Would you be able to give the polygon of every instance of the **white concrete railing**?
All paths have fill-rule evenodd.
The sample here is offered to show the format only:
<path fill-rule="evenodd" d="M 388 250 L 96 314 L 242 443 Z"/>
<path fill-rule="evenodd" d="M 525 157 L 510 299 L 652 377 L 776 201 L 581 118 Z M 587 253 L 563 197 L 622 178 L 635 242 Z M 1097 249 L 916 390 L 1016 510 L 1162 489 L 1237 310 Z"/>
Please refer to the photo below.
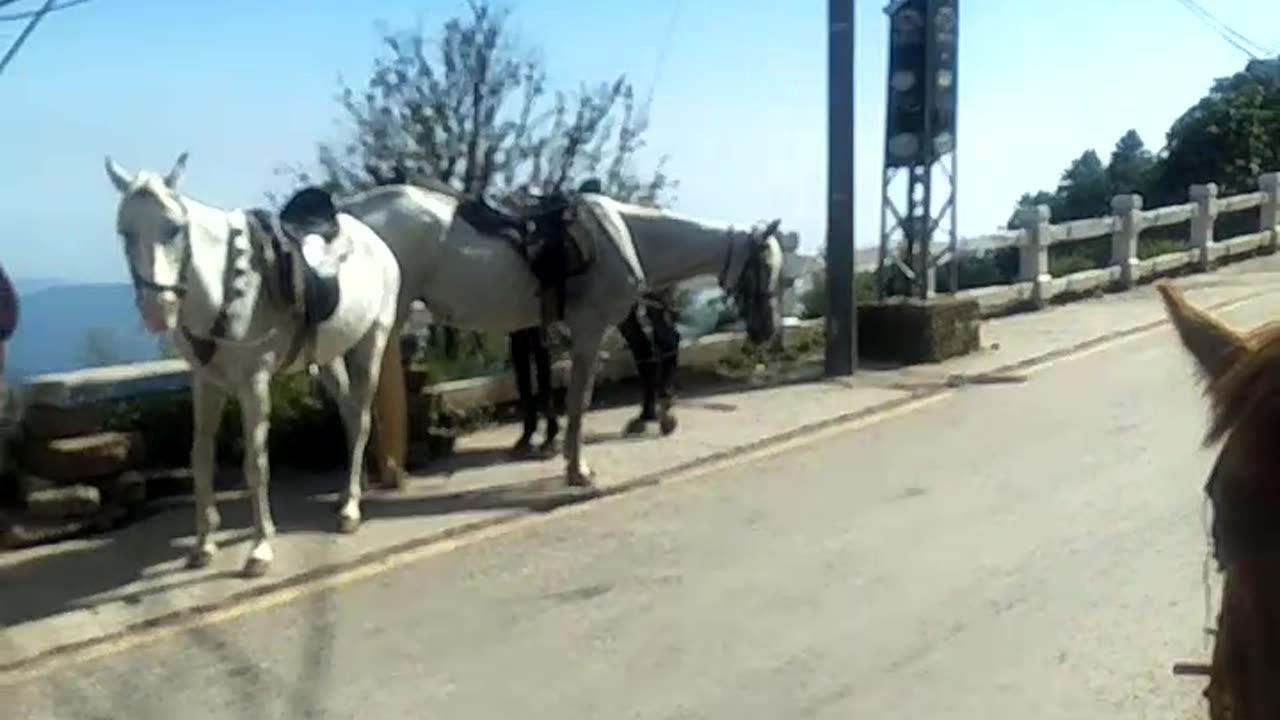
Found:
<path fill-rule="evenodd" d="M 169 394 L 189 390 L 191 374 L 185 360 L 160 360 L 151 362 L 116 365 L 36 376 L 22 390 L 23 405 L 67 409 L 147 395 Z M 425 387 L 422 393 L 443 407 L 463 409 L 513 402 L 517 399 L 512 373 L 505 373 L 440 382 Z M 720 332 L 681 342 L 680 367 L 711 370 L 723 360 L 741 352 L 746 339 L 742 332 Z M 598 383 L 635 377 L 634 364 L 624 345 L 619 340 L 603 353 L 596 374 Z M 820 320 L 788 321 L 783 331 L 784 344 L 790 348 L 802 348 L 813 343 L 824 323 Z M 562 388 L 567 381 L 567 363 L 559 360 L 553 368 L 554 382 Z"/>
<path fill-rule="evenodd" d="M 1028 304 L 1038 308 L 1060 295 L 1086 293 L 1107 288 L 1127 289 L 1148 277 L 1187 268 L 1196 271 L 1207 271 L 1220 261 L 1261 251 L 1275 252 L 1280 234 L 1280 173 L 1272 172 L 1259 176 L 1258 191 L 1219 198 L 1217 184 L 1192 185 L 1188 191 L 1192 202 L 1144 210 L 1142 196 L 1135 194 L 1114 196 L 1111 215 L 1051 224 L 1049 206 L 1041 205 L 1021 210 L 1021 229 L 983 237 L 983 252 L 1010 246 L 1020 247 L 1020 279 L 1013 284 L 966 289 L 956 295 L 977 299 L 987 315 L 1010 306 Z M 1111 235 L 1111 261 L 1107 267 L 1081 271 L 1054 278 L 1049 271 L 1049 247 Z M 1187 249 L 1144 259 L 1138 257 L 1139 234 L 1147 229 L 1176 225 L 1190 220 L 1190 235 Z M 1259 208 L 1259 229 L 1219 241 L 1214 238 L 1215 224 L 1219 215 Z"/>
<path fill-rule="evenodd" d="M 1280 233 L 1280 172 L 1261 175 L 1258 191 L 1220 198 L 1215 184 L 1191 186 L 1189 203 L 1144 210 L 1140 195 L 1124 195 L 1113 198 L 1113 215 L 1050 224 L 1048 206 L 1029 207 L 1021 213 L 1024 229 L 984 237 L 983 252 L 1011 246 L 1020 247 L 1020 278 L 1016 283 L 961 290 L 957 296 L 977 299 L 985 316 L 1022 306 L 1042 307 L 1057 296 L 1081 294 L 1108 288 L 1128 288 L 1147 277 L 1183 269 L 1208 270 L 1218 261 L 1247 255 L 1259 250 L 1275 251 Z M 186 389 L 190 374 L 183 361 L 155 361 L 34 377 L 22 393 L 28 403 L 67 407 L 108 399 Z M 1054 277 L 1050 275 L 1048 250 L 1051 246 L 1107 236 L 1112 236 L 1110 266 Z M 515 398 L 510 377 L 503 375 L 440 383 L 427 391 L 447 401 L 454 397 L 464 406 L 480 401 L 508 401 Z M 1138 258 L 1138 234 L 1147 229 L 1178 224 L 1190 220 L 1191 226 L 1188 249 L 1145 259 Z M 720 333 L 682 344 L 681 365 L 706 367 L 741 347 L 741 333 Z M 1259 230 L 1219 241 L 1214 240 L 1214 225 L 1220 214 L 1260 208 Z M 618 378 L 631 374 L 630 358 L 616 350 L 601 366 L 601 378 Z M 821 321 L 801 323 L 800 337 L 821 327 Z"/>

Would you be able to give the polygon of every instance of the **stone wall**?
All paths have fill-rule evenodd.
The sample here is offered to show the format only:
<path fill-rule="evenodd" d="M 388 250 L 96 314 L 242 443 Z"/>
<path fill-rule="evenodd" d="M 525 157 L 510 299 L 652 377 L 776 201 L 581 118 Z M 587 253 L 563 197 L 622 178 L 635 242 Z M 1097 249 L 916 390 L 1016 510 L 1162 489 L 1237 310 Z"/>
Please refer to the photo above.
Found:
<path fill-rule="evenodd" d="M 175 360 L 82 370 L 36 377 L 23 390 L 25 412 L 4 444 L 14 455 L 8 481 L 0 478 L 0 487 L 8 486 L 10 512 L 5 513 L 0 502 L 0 547 L 24 546 L 117 527 L 140 516 L 149 500 L 190 490 L 189 472 L 181 466 L 189 448 L 189 424 L 186 437 L 178 427 L 189 423 L 190 373 L 185 361 Z M 457 416 L 517 401 L 513 378 L 508 374 L 459 380 L 420 387 L 409 399 L 414 438 L 421 441 L 440 415 Z M 741 333 L 718 333 L 682 343 L 681 368 L 711 371 L 742 352 L 746 340 Z M 597 376 L 601 384 L 635 377 L 633 362 L 623 346 L 602 355 Z M 784 345 L 796 351 L 820 346 L 821 322 L 790 322 L 783 332 Z M 560 361 L 552 370 L 557 388 L 567 383 L 568 364 Z M 325 428 L 341 448 L 341 428 Z"/>

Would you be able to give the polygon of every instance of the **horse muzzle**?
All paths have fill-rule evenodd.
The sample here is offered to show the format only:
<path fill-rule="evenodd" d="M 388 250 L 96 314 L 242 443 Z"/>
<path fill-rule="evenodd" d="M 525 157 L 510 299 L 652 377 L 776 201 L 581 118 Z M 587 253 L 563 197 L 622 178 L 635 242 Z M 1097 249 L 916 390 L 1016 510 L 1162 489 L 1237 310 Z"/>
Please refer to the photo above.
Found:
<path fill-rule="evenodd" d="M 139 290 L 135 297 L 135 302 L 144 326 L 149 333 L 158 334 L 171 331 L 177 327 L 179 299 L 176 293 L 170 290 L 153 291 L 149 290 Z"/>

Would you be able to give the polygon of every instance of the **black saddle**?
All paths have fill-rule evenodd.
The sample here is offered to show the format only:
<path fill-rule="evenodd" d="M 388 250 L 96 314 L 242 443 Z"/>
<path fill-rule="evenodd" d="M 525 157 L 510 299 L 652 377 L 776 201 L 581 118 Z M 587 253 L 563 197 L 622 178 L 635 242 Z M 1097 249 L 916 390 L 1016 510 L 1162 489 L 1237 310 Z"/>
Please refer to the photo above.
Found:
<path fill-rule="evenodd" d="M 541 207 L 528 210 L 514 211 L 498 206 L 482 197 L 462 199 L 458 207 L 458 213 L 461 218 L 483 234 L 515 234 L 521 240 L 526 240 L 538 230 L 537 226 L 543 215 Z"/>
<path fill-rule="evenodd" d="M 567 279 L 585 271 L 588 262 L 581 254 L 569 234 L 567 213 L 572 204 L 570 198 L 561 192 L 535 199 L 527 208 L 512 210 L 498 205 L 482 197 L 464 197 L 459 200 L 458 216 L 481 233 L 504 236 L 511 239 L 537 279 L 542 289 L 544 323 L 563 318 Z"/>
<path fill-rule="evenodd" d="M 300 299 L 304 325 L 313 327 L 332 317 L 340 301 L 340 288 L 337 276 L 323 276 L 305 260 L 301 251 L 301 240 L 311 234 L 319 235 L 328 244 L 338 237 L 340 231 L 336 207 L 329 193 L 319 188 L 307 187 L 293 195 L 279 213 L 279 232 L 275 231 L 275 225 L 269 211 L 259 208 L 251 209 L 245 212 L 254 222 L 258 231 L 264 233 L 271 250 L 269 255 L 274 258 L 271 281 L 276 288 L 277 300 L 291 306 L 296 306 Z M 299 269 L 302 280 L 302 288 L 295 286 L 295 267 Z"/>
<path fill-rule="evenodd" d="M 329 244 L 338 236 L 339 230 L 336 207 L 330 194 L 318 187 L 308 187 L 299 191 L 288 200 L 280 212 L 279 217 L 281 227 L 295 244 L 300 244 L 303 237 L 313 233 L 321 237 Z"/>

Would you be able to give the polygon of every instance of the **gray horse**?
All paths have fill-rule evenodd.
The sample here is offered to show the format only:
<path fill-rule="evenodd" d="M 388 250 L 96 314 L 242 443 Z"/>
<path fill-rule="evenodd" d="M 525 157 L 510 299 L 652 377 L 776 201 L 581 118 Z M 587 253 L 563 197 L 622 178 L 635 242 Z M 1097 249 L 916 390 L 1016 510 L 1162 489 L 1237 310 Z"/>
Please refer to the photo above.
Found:
<path fill-rule="evenodd" d="M 582 418 L 591 401 L 597 360 L 606 332 L 620 323 L 647 290 L 665 288 L 699 276 L 717 274 L 722 288 L 735 296 L 746 317 L 749 339 L 766 343 L 775 332 L 778 281 L 783 255 L 776 233 L 781 220 L 744 227 L 696 219 L 671 212 L 621 202 L 596 193 L 577 193 L 561 205 L 524 215 L 508 215 L 487 205 L 483 200 L 467 198 L 446 186 L 385 185 L 336 200 L 337 207 L 364 222 L 382 237 L 400 262 L 403 279 L 398 307 L 402 323 L 413 300 L 422 299 L 438 321 L 452 327 L 508 334 L 547 321 L 546 285 L 521 247 L 507 236 L 528 237 L 532 228 L 541 228 L 544 234 L 564 233 L 573 266 L 560 276 L 562 306 L 551 319 L 565 323 L 571 340 L 571 373 L 566 395 L 567 426 L 564 443 L 567 482 L 574 486 L 591 486 L 591 469 L 582 456 Z M 386 353 L 375 408 L 384 480 L 398 480 L 407 444 L 402 361 L 397 343 L 391 343 Z"/>

